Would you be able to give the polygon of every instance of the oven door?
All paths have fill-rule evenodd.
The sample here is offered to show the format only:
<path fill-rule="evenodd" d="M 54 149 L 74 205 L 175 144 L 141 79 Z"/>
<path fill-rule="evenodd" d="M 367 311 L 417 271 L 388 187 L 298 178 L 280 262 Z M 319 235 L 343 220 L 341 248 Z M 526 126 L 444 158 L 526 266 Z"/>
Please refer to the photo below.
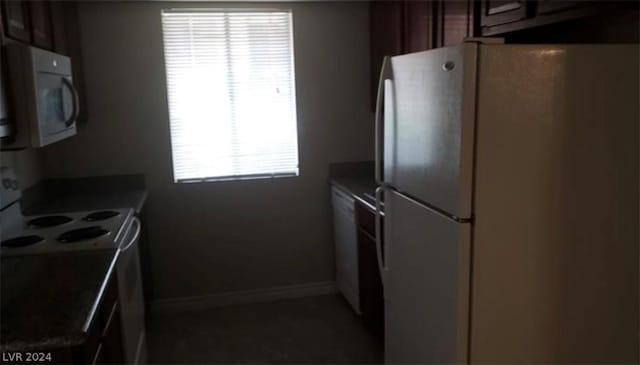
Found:
<path fill-rule="evenodd" d="M 138 218 L 134 217 L 120 249 L 117 266 L 117 271 L 119 294 L 119 301 L 121 310 L 122 336 L 125 364 L 132 364 L 144 363 L 146 360 L 144 300 L 143 296 L 141 271 L 139 253 L 139 237 L 141 228 L 141 224 Z"/>

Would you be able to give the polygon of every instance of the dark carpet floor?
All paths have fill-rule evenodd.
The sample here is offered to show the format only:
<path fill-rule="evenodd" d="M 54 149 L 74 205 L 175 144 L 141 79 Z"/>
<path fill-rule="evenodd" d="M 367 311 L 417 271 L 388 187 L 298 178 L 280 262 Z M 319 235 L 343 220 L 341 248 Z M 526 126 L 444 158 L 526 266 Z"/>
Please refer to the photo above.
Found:
<path fill-rule="evenodd" d="M 219 308 L 209 310 L 155 315 L 149 320 L 147 341 L 149 362 L 156 364 L 226 364 L 230 363 L 259 364 L 267 363 L 338 364 L 378 364 L 383 362 L 382 344 L 365 329 L 360 319 L 339 295 L 320 296 Z"/>

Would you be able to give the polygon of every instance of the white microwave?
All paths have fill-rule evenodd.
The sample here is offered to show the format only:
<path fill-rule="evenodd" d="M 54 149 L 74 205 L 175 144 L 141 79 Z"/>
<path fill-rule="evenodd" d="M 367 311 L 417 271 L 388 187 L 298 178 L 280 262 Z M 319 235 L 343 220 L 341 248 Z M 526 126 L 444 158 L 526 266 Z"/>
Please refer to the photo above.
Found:
<path fill-rule="evenodd" d="M 17 43 L 6 46 L 9 88 L 9 99 L 15 125 L 14 130 L 8 141 L 2 143 L 2 149 L 13 149 L 33 147 L 41 147 L 67 138 L 76 134 L 76 122 L 79 111 L 78 93 L 73 84 L 72 78 L 71 61 L 69 57 L 26 45 Z"/>

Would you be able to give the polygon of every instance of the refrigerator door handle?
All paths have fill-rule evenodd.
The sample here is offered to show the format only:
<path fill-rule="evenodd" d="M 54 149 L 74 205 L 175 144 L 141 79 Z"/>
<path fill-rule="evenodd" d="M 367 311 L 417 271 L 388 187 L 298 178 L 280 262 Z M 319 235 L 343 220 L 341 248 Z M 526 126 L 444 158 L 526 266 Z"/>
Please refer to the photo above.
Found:
<path fill-rule="evenodd" d="M 384 188 L 381 186 L 375 189 L 375 206 L 376 210 L 375 223 L 375 233 L 376 253 L 379 271 L 381 276 L 382 284 L 384 288 L 387 269 L 386 262 L 386 257 L 387 247 L 385 244 L 385 248 L 383 251 L 382 244 L 382 225 L 381 218 L 382 220 L 381 207 L 381 196 L 383 192 Z"/>
<path fill-rule="evenodd" d="M 375 178 L 378 185 L 382 185 L 384 183 L 382 162 L 383 154 L 383 148 L 382 131 L 384 120 L 384 111 L 383 111 L 385 91 L 385 82 L 387 79 L 391 79 L 391 64 L 389 56 L 385 56 L 382 64 L 377 92 L 375 116 Z"/>

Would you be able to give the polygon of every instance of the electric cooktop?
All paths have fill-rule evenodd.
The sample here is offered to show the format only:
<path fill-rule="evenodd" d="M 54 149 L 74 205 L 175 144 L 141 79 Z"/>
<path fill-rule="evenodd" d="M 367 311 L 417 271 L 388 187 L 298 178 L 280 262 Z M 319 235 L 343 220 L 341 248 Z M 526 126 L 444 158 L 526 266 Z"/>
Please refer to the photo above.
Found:
<path fill-rule="evenodd" d="M 2 224 L 0 247 L 0 256 L 9 256 L 92 249 L 117 247 L 126 223 L 133 214 L 133 210 L 129 208 L 91 211 L 70 212 L 47 215 L 31 216 L 22 216 L 18 203 L 8 207 L 8 211 L 3 212 L 3 218 L 10 222 Z"/>

